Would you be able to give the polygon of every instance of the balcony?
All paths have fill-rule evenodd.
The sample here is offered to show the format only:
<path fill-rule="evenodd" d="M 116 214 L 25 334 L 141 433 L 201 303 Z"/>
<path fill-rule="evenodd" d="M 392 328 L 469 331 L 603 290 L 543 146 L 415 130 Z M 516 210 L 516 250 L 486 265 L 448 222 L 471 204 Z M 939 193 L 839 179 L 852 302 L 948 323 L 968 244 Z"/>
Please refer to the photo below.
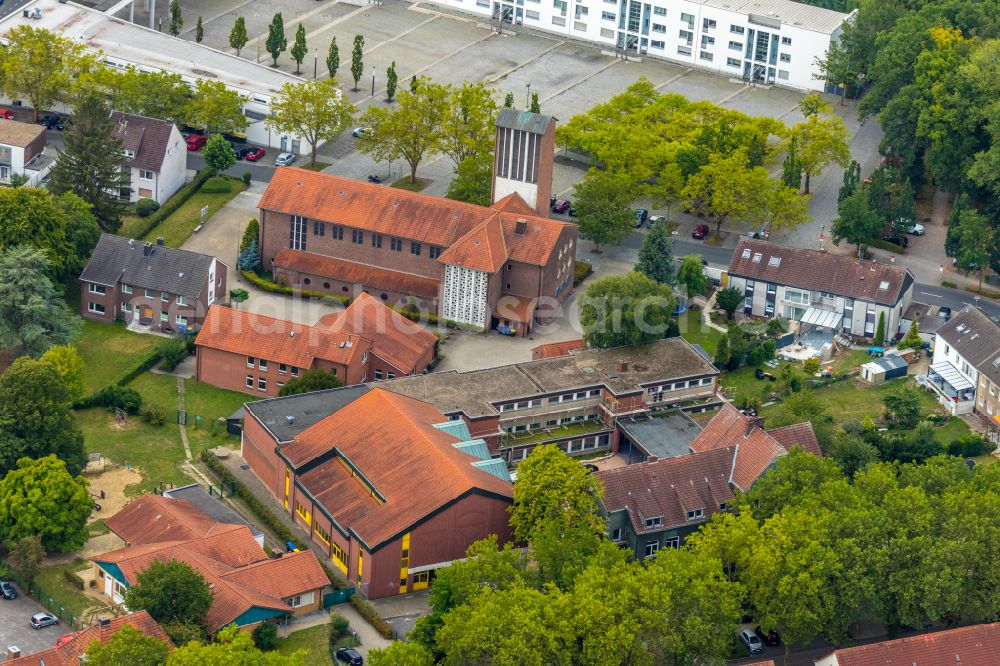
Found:
<path fill-rule="evenodd" d="M 592 419 L 585 421 L 558 426 L 548 427 L 516 433 L 508 433 L 503 436 L 501 442 L 501 448 L 531 444 L 538 444 L 558 440 L 583 436 L 611 430 L 609 426 L 600 421 Z"/>
<path fill-rule="evenodd" d="M 928 374 L 923 379 L 922 383 L 938 396 L 940 403 L 954 416 L 973 413 L 975 405 L 975 386 L 949 362 L 944 361 L 931 365 Z"/>

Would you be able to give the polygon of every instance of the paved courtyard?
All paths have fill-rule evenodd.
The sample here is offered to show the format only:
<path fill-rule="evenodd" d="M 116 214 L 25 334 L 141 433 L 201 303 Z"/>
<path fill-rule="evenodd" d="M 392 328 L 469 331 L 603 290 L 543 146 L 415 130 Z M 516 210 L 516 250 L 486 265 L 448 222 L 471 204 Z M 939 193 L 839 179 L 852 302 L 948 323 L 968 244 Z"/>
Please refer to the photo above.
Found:
<path fill-rule="evenodd" d="M 72 627 L 62 623 L 36 630 L 29 626 L 29 619 L 33 614 L 46 611 L 40 604 L 24 593 L 23 589 L 18 586 L 18 597 L 13 600 L 0 600 L 0 649 L 6 651 L 11 646 L 17 646 L 23 654 L 29 654 L 53 646 L 59 637 L 73 631 Z"/>

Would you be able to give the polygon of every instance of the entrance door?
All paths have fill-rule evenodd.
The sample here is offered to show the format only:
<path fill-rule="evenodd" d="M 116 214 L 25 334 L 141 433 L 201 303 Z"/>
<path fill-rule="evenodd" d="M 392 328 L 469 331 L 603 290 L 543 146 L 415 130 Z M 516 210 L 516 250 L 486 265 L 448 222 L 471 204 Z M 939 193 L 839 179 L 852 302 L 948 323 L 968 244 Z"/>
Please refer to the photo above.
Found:
<path fill-rule="evenodd" d="M 140 309 L 140 321 L 144 323 L 151 323 L 153 316 L 153 311 L 151 307 L 147 305 L 143 305 Z"/>
<path fill-rule="evenodd" d="M 105 573 L 105 594 L 110 597 L 112 595 L 113 583 L 112 578 L 109 574 Z"/>
<path fill-rule="evenodd" d="M 6 181 L 10 181 L 11 171 L 10 166 L 0 166 L 0 180 Z"/>

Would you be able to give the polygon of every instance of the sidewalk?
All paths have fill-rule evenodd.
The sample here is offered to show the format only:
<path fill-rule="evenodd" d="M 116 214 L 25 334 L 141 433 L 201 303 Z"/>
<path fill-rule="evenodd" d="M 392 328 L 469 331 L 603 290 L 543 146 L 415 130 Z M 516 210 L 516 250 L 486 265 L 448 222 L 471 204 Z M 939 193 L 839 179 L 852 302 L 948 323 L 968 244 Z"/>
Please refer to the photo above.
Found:
<path fill-rule="evenodd" d="M 293 633 L 318 626 L 329 625 L 331 612 L 336 612 L 347 619 L 351 627 L 357 634 L 360 645 L 355 648 L 366 658 L 370 649 L 386 647 L 392 642 L 381 637 L 360 615 L 349 603 L 338 605 L 326 610 L 316 612 L 289 620 L 287 624 L 279 625 L 278 635 L 283 638 Z"/>

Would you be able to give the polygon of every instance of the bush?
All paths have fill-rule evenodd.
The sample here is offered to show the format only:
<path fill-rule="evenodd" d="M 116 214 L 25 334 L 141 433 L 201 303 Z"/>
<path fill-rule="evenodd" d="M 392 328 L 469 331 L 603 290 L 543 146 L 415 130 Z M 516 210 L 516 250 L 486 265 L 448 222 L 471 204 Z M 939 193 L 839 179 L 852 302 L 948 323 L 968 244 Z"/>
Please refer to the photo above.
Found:
<path fill-rule="evenodd" d="M 251 183 L 252 179 L 252 173 L 248 171 L 243 174 L 242 177 L 244 184 L 249 187 Z"/>
<path fill-rule="evenodd" d="M 266 279 L 251 271 L 241 270 L 240 274 L 252 284 L 266 291 L 292 295 L 297 294 L 308 297 L 333 300 L 348 305 L 351 300 L 347 297 L 322 292 L 298 290 L 287 286 L 278 284 Z"/>
<path fill-rule="evenodd" d="M 197 172 L 197 173 L 190 183 L 184 186 L 155 212 L 145 219 L 145 223 L 139 226 L 133 230 L 133 237 L 138 239 L 146 236 L 158 225 L 183 205 L 205 182 L 212 175 L 211 169 L 205 168 Z"/>
<path fill-rule="evenodd" d="M 83 579 L 75 572 L 64 568 L 63 573 L 64 577 L 71 585 L 80 590 L 85 590 L 86 585 Z"/>
<path fill-rule="evenodd" d="M 120 377 L 116 382 L 116 386 L 125 386 L 140 375 L 155 366 L 161 359 L 158 351 L 154 349 L 139 363 Z"/>
<path fill-rule="evenodd" d="M 382 637 L 388 639 L 392 639 L 393 635 L 392 629 L 384 619 L 379 616 L 375 608 L 371 603 L 357 595 L 353 595 L 350 600 L 351 604 L 367 622 L 369 622 Z"/>
<path fill-rule="evenodd" d="M 808 358 L 803 363 L 803 370 L 806 375 L 810 377 L 814 376 L 819 370 L 820 363 L 818 358 Z"/>
<path fill-rule="evenodd" d="M 231 192 L 232 186 L 227 178 L 220 176 L 212 176 L 206 180 L 200 189 L 201 192 L 208 194 L 217 194 Z"/>
<path fill-rule="evenodd" d="M 188 350 L 187 343 L 182 339 L 170 339 L 162 342 L 157 346 L 156 350 L 159 357 L 162 361 L 161 368 L 168 372 L 172 371 L 183 361 L 188 357 Z"/>
<path fill-rule="evenodd" d="M 941 286 L 949 288 L 956 288 L 958 287 L 957 283 L 954 282 L 949 280 L 942 280 L 941 282 Z"/>
<path fill-rule="evenodd" d="M 156 426 L 161 426 L 165 423 L 166 417 L 163 410 L 155 407 L 148 407 L 143 413 L 144 420 L 151 425 Z"/>
<path fill-rule="evenodd" d="M 266 622 L 253 629 L 252 636 L 255 646 L 262 651 L 270 651 L 276 648 L 277 634 L 277 625 L 270 622 Z"/>
<path fill-rule="evenodd" d="M 178 646 L 182 646 L 192 641 L 205 642 L 207 638 L 207 633 L 202 625 L 199 624 L 174 621 L 160 624 L 164 631 L 174 644 Z"/>
<path fill-rule="evenodd" d="M 330 615 L 329 634 L 331 643 L 338 641 L 341 638 L 348 634 L 349 630 L 349 622 L 347 618 L 335 611 L 331 611 Z"/>
<path fill-rule="evenodd" d="M 142 404 L 142 396 L 133 389 L 116 385 L 104 387 L 76 405 L 79 408 L 86 408 L 98 406 L 105 407 L 111 410 L 118 408 L 123 409 L 129 414 L 138 414 Z"/>
<path fill-rule="evenodd" d="M 577 286 L 586 278 L 593 273 L 593 267 L 589 262 L 577 260 L 574 267 L 574 273 L 573 284 L 575 288 Z"/>
<path fill-rule="evenodd" d="M 146 218 L 155 212 L 160 208 L 160 204 L 154 200 L 147 198 L 142 198 L 135 205 L 135 212 L 139 217 Z"/>
<path fill-rule="evenodd" d="M 983 455 L 986 449 L 986 442 L 983 437 L 977 434 L 971 433 L 960 438 L 953 440 L 948 447 L 948 454 L 954 456 L 969 458 Z"/>

